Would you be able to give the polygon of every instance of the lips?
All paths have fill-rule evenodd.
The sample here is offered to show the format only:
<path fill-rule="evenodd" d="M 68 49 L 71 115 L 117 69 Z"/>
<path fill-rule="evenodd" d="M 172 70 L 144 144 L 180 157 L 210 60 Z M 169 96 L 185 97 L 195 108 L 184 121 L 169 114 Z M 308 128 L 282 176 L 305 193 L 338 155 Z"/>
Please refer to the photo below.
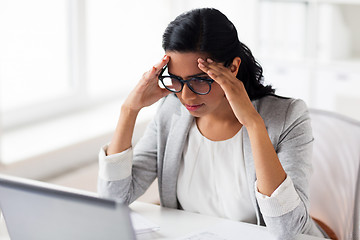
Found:
<path fill-rule="evenodd" d="M 196 111 L 197 110 L 205 104 L 191 105 L 185 104 L 186 109 L 190 111 Z"/>

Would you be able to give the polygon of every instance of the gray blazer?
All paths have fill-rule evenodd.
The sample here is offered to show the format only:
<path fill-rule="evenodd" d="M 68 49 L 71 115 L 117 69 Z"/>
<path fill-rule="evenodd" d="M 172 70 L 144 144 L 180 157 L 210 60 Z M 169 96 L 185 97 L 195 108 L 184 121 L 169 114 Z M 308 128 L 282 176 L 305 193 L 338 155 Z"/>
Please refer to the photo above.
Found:
<path fill-rule="evenodd" d="M 270 95 L 252 102 L 254 106 L 264 120 L 270 139 L 276 151 L 282 165 L 287 174 L 292 179 L 295 188 L 301 200 L 299 205 L 292 211 L 279 217 L 267 217 L 262 215 L 256 200 L 254 185 L 256 177 L 252 152 L 250 142 L 246 128 L 244 128 L 243 141 L 244 158 L 251 199 L 256 213 L 258 225 L 264 225 L 280 239 L 292 239 L 296 234 L 303 233 L 320 237 L 324 236 L 323 232 L 309 216 L 309 180 L 312 169 L 311 160 L 313 139 L 309 114 L 305 103 L 301 100 L 290 99 Z M 175 95 L 171 94 L 164 98 L 153 121 L 149 124 L 143 136 L 134 148 L 133 156 L 132 175 L 122 180 L 108 181 L 99 178 L 98 185 L 99 194 L 104 197 L 114 198 L 129 204 L 143 194 L 157 176 L 161 205 L 165 207 L 182 209 L 177 199 L 177 178 L 184 146 L 192 121 L 193 117 L 181 104 Z"/>

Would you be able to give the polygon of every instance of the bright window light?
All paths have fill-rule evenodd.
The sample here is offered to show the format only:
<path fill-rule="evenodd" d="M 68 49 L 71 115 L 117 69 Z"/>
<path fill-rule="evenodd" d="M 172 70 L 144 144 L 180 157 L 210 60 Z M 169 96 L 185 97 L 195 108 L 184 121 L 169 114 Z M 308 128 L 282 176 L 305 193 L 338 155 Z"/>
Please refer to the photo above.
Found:
<path fill-rule="evenodd" d="M 68 92 L 71 87 L 69 65 L 68 19 L 67 0 L 54 0 L 50 1 L 46 0 L 9 0 L 0 2 L 0 76 L 1 82 L 0 101 L 2 112 L 31 104 L 37 103 L 58 97 Z"/>
<path fill-rule="evenodd" d="M 118 92 L 123 89 L 132 89 L 141 77 L 144 72 L 147 71 L 162 58 L 164 53 L 161 46 L 162 35 L 166 27 L 170 20 L 170 12 L 169 1 L 163 0 L 150 1 L 146 0 L 136 1 L 100 0 L 89 0 L 87 3 L 87 21 L 88 25 L 87 32 L 87 49 L 89 89 L 90 93 L 95 96 Z"/>

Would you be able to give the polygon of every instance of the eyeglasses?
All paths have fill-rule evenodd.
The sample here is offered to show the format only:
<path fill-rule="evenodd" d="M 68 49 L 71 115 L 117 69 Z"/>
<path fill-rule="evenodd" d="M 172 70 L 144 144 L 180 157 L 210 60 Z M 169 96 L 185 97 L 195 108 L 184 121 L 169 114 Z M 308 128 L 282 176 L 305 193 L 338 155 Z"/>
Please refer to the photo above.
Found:
<path fill-rule="evenodd" d="M 181 92 L 185 83 L 189 88 L 190 90 L 197 94 L 201 95 L 205 95 L 209 93 L 211 89 L 211 85 L 214 81 L 215 80 L 209 78 L 203 77 L 191 77 L 191 78 L 187 80 L 183 80 L 181 77 L 167 73 L 170 75 L 165 75 L 163 76 L 164 71 L 166 70 L 167 66 L 165 66 L 162 70 L 159 75 L 159 79 L 164 87 L 168 90 L 175 93 Z"/>

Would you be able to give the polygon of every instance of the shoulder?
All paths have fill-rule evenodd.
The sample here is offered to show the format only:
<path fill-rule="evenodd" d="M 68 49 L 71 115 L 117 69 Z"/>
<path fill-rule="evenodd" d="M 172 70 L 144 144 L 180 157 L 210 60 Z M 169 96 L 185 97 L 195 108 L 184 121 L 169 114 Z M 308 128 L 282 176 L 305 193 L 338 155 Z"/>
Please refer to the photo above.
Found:
<path fill-rule="evenodd" d="M 293 121 L 298 118 L 302 116 L 308 116 L 308 108 L 305 102 L 301 99 L 287 98 L 275 95 L 269 95 L 260 99 L 253 101 L 253 103 L 256 109 L 266 122 L 268 120 L 273 120 L 283 122 Z"/>
<path fill-rule="evenodd" d="M 299 99 L 290 98 L 286 98 L 274 95 L 269 95 L 257 100 L 253 101 L 254 106 L 259 113 L 263 119 L 269 133 L 270 138 L 275 142 L 290 132 L 298 134 L 305 134 L 311 138 L 311 122 L 307 105 L 303 100 Z"/>
<path fill-rule="evenodd" d="M 307 111 L 307 107 L 305 102 L 304 101 L 300 99 L 288 98 L 275 95 L 269 95 L 253 101 L 253 103 L 255 107 L 260 114 L 271 115 L 275 113 L 286 113 L 290 110 L 291 111 L 297 110 L 298 111 Z"/>

